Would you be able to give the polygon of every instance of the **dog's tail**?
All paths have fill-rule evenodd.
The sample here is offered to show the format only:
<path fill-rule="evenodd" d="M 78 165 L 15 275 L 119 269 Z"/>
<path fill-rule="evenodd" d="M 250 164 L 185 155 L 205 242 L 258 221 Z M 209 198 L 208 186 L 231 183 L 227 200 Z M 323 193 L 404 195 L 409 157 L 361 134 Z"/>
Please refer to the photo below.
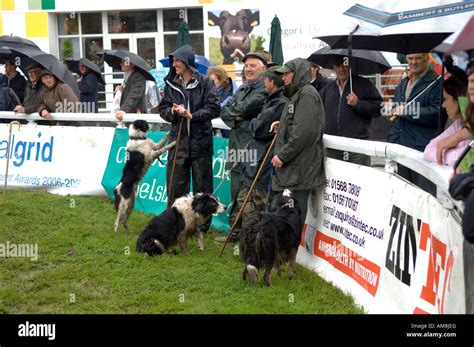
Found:
<path fill-rule="evenodd" d="M 246 266 L 246 270 L 249 277 L 249 280 L 251 284 L 257 283 L 259 280 L 258 269 L 254 266 L 249 264 L 247 265 Z"/>

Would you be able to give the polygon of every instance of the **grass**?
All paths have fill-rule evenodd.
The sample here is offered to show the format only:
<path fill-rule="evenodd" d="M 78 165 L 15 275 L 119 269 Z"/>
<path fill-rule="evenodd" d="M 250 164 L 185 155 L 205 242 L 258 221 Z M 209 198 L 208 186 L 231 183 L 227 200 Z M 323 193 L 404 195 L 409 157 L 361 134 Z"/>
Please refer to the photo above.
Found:
<path fill-rule="evenodd" d="M 353 299 L 324 281 L 311 271 L 298 265 L 295 280 L 289 281 L 285 274 L 280 278 L 272 272 L 273 287 L 268 288 L 261 284 L 251 286 L 242 282 L 241 276 L 242 265 L 230 246 L 219 259 L 221 245 L 214 243 L 213 238 L 221 233 L 211 232 L 206 236 L 206 251 L 199 252 L 194 241 L 190 243 L 191 256 L 185 256 L 179 253 L 153 257 L 135 252 L 135 245 L 138 234 L 150 219 L 151 215 L 135 212 L 129 221 L 130 231 L 114 235 L 113 228 L 115 213 L 112 203 L 105 197 L 64 197 L 36 191 L 8 190 L 7 205 L 0 207 L 0 244 L 38 244 L 38 258 L 36 262 L 28 258 L 0 258 L 0 313 L 119 313 L 293 313 L 309 313 L 328 314 L 363 313 L 362 309 L 355 305 Z"/>

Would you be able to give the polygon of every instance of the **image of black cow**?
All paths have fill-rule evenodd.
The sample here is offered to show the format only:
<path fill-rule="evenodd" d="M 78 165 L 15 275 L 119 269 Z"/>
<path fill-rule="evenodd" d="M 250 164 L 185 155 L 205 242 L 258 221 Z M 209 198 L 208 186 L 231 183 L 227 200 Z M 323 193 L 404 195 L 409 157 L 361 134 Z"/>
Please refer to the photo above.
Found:
<path fill-rule="evenodd" d="M 218 26 L 221 32 L 220 43 L 220 48 L 223 58 L 222 64 L 232 64 L 235 59 L 240 59 L 251 50 L 251 39 L 250 34 L 255 26 L 258 26 L 260 22 L 259 10 L 243 9 L 238 11 L 235 15 L 226 10 L 220 12 L 212 11 L 208 11 L 208 26 Z"/>

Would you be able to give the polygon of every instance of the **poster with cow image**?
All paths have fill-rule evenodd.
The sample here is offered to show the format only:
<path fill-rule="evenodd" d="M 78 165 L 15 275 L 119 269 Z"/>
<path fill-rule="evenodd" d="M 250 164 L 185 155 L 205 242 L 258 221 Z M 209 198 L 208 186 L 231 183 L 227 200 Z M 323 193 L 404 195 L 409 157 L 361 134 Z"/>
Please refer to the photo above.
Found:
<path fill-rule="evenodd" d="M 208 11 L 208 26 L 215 28 L 210 35 L 209 40 L 209 48 L 210 60 L 217 64 L 231 64 L 235 62 L 240 62 L 243 56 L 254 49 L 256 45 L 256 37 L 262 35 L 254 28 L 260 25 L 260 11 L 257 9 L 241 9 L 236 11 L 222 10 L 218 10 Z"/>

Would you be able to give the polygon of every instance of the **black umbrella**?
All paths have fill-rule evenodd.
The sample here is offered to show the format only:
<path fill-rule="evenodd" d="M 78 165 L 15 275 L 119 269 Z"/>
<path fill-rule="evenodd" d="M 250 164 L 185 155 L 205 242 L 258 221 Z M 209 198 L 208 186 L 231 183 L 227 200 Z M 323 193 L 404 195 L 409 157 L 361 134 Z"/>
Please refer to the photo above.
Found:
<path fill-rule="evenodd" d="M 98 76 L 99 82 L 100 83 L 105 85 L 105 82 L 102 76 L 102 74 L 99 66 L 98 66 L 87 58 L 82 58 L 78 60 L 66 60 L 65 62 L 69 70 L 79 75 L 81 75 L 80 69 L 79 68 L 79 64 L 81 64 L 89 68 L 91 72 L 92 72 Z"/>
<path fill-rule="evenodd" d="M 352 52 L 351 64 L 352 72 L 356 74 L 366 74 L 383 73 L 392 67 L 391 66 L 380 52 L 364 50 L 353 49 Z M 332 69 L 331 59 L 337 57 L 348 57 L 349 55 L 348 49 L 331 49 L 330 47 L 326 46 L 313 53 L 308 59 L 311 62 L 326 68 Z"/>
<path fill-rule="evenodd" d="M 2 35 L 4 36 L 0 36 L 0 47 L 5 46 L 13 48 L 22 48 L 26 47 L 33 48 L 40 50 L 40 49 L 33 41 L 20 37 L 16 36 Z"/>
<path fill-rule="evenodd" d="M 47 69 L 61 81 L 69 85 L 78 97 L 81 95 L 76 80 L 67 69 L 62 62 L 58 60 L 55 56 L 44 52 L 38 49 L 31 47 L 18 47 L 16 48 L 3 46 L 0 52 L 0 61 L 6 58 L 10 58 L 19 63 L 19 67 L 26 76 L 27 74 L 26 68 L 33 63 L 37 63 L 45 69 Z"/>
<path fill-rule="evenodd" d="M 45 69 L 49 71 L 61 81 L 65 83 L 70 86 L 78 97 L 80 96 L 80 91 L 76 80 L 68 70 L 65 65 L 54 56 L 50 54 L 45 53 L 34 56 L 32 56 L 31 59 L 36 62 L 43 66 Z"/>
<path fill-rule="evenodd" d="M 94 53 L 99 56 L 103 56 L 103 58 L 108 65 L 116 69 L 121 70 L 121 61 L 125 60 L 134 65 L 136 68 L 141 70 L 146 79 L 151 81 L 155 81 L 154 77 L 150 73 L 151 68 L 146 62 L 143 58 L 134 53 L 128 51 L 122 50 L 103 50 L 105 51 Z"/>
<path fill-rule="evenodd" d="M 407 54 L 412 53 L 428 52 L 440 43 L 448 36 L 459 28 L 460 23 L 465 23 L 474 9 L 472 1 L 459 2 L 453 5 L 452 0 L 427 0 L 420 2 L 379 0 L 371 3 L 370 7 L 357 4 L 346 11 L 338 18 L 334 18 L 334 22 L 339 25 L 328 27 L 319 32 L 317 38 L 327 43 L 333 48 L 347 48 L 347 41 L 349 33 L 359 25 L 353 36 L 352 44 L 354 49 L 363 49 L 394 52 Z"/>

